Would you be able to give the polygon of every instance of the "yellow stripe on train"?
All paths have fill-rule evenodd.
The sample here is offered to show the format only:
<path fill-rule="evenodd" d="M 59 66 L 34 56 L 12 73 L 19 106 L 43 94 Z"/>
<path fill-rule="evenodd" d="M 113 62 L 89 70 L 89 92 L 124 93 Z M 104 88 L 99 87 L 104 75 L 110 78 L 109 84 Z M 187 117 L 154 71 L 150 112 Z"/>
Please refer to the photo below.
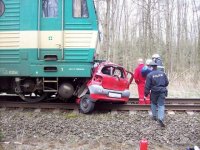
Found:
<path fill-rule="evenodd" d="M 10 31 L 0 32 L 0 50 L 3 49 L 15 49 L 36 48 L 42 48 L 46 49 L 48 48 L 52 49 L 59 48 L 96 48 L 96 45 L 98 37 L 98 32 L 89 30 L 91 31 L 83 30 L 85 31 L 75 30 L 65 30 L 64 33 L 61 31 Z"/>

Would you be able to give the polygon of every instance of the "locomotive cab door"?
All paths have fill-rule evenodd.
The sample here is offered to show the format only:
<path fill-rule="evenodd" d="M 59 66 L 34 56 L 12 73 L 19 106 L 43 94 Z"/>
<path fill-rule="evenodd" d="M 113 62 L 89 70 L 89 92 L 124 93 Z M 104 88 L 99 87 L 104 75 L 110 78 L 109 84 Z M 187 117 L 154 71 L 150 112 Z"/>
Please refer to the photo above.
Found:
<path fill-rule="evenodd" d="M 43 60 L 59 60 L 63 59 L 63 13 L 64 8 L 63 10 L 64 3 L 63 5 L 63 0 L 39 0 L 39 4 L 38 21 L 38 59 Z"/>

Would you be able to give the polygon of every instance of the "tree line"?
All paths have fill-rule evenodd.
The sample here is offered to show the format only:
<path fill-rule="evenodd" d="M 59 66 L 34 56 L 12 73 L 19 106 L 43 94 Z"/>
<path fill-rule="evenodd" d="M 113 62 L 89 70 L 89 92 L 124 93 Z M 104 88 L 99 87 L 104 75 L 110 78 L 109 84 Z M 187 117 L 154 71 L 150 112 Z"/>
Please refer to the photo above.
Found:
<path fill-rule="evenodd" d="M 131 71 L 136 65 L 136 60 L 140 57 L 145 58 L 151 58 L 152 54 L 156 53 L 160 54 L 163 60 L 167 73 L 170 74 L 174 72 L 183 73 L 186 69 L 191 70 L 197 70 L 196 77 L 200 71 L 200 0 L 95 0 L 96 8 L 98 16 L 100 37 L 99 48 L 99 58 L 108 60 L 122 65 Z"/>

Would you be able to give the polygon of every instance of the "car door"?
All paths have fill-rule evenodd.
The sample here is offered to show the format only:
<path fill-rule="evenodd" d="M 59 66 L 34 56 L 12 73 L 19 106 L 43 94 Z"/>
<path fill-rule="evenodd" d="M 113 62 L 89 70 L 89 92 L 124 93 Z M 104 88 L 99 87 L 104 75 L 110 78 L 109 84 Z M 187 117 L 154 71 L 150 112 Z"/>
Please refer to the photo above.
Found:
<path fill-rule="evenodd" d="M 114 66 L 104 66 L 102 69 L 102 77 L 103 75 L 102 84 L 103 88 L 113 90 L 119 91 L 123 91 L 127 88 L 129 84 L 124 71 L 123 68 Z"/>

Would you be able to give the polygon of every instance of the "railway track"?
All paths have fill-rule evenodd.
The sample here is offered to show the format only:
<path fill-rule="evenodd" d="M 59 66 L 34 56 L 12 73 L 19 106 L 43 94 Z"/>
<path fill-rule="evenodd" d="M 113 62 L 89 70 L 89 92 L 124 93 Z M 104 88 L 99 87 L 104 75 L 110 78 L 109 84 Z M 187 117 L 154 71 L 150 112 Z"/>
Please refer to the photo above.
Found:
<path fill-rule="evenodd" d="M 73 110 L 77 110 L 79 109 L 78 105 L 77 105 L 73 103 L 51 102 L 46 102 L 32 103 L 22 102 L 19 97 L 14 95 L 15 96 L 0 96 L 0 107 L 3 108 L 32 108 L 51 109 L 60 109 Z M 200 99 L 196 98 L 197 99 L 176 98 L 169 98 L 167 99 L 166 100 L 166 110 L 173 111 L 200 111 Z M 121 104 L 101 103 L 97 103 L 95 106 L 95 110 L 101 110 L 116 111 L 137 111 L 150 110 L 150 105 L 141 105 L 137 104 L 137 98 L 130 98 L 130 99 L 129 103 L 125 104 Z"/>

